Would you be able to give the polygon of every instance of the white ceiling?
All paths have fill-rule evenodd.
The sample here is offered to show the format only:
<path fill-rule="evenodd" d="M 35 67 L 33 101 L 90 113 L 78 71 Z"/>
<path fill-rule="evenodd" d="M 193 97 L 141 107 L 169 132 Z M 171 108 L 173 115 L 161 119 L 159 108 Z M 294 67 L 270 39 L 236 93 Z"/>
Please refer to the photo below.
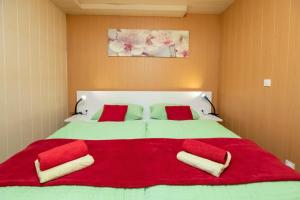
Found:
<path fill-rule="evenodd" d="M 54 3 L 68 14 L 76 14 L 99 15 L 118 15 L 141 16 L 159 16 L 182 17 L 187 13 L 208 14 L 219 14 L 223 12 L 234 0 L 52 0 Z"/>

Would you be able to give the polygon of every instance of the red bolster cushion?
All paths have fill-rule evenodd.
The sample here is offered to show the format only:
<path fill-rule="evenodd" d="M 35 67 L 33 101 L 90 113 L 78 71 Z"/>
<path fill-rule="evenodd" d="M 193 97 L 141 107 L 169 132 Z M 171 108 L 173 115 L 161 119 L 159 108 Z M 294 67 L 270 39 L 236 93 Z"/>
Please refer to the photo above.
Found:
<path fill-rule="evenodd" d="M 168 120 L 193 120 L 193 117 L 192 112 L 190 106 L 165 106 L 165 108 Z"/>
<path fill-rule="evenodd" d="M 81 140 L 78 140 L 73 142 L 53 148 L 44 152 L 38 154 L 38 158 L 40 165 L 40 169 L 43 171 L 62 164 L 79 158 L 87 155 L 88 153 L 88 148 L 85 142 Z"/>
<path fill-rule="evenodd" d="M 124 121 L 125 119 L 128 108 L 128 105 L 104 105 L 103 111 L 98 121 L 98 122 L 109 121 Z"/>
<path fill-rule="evenodd" d="M 195 140 L 189 139 L 188 139 L 183 142 L 183 149 L 188 152 L 197 156 L 199 156 L 216 162 L 224 164 L 226 162 L 227 156 L 227 151 L 225 150 L 212 145 Z"/>

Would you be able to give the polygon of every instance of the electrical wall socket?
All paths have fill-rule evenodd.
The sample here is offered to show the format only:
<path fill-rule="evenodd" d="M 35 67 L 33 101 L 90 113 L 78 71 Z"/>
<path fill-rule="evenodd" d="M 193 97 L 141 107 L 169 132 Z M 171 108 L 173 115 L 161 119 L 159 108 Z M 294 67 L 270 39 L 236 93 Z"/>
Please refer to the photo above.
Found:
<path fill-rule="evenodd" d="M 271 87 L 272 83 L 271 79 L 264 79 L 264 87 Z"/>
<path fill-rule="evenodd" d="M 297 168 L 296 167 L 295 163 L 292 162 L 288 160 L 285 160 L 285 165 L 293 169 Z"/>

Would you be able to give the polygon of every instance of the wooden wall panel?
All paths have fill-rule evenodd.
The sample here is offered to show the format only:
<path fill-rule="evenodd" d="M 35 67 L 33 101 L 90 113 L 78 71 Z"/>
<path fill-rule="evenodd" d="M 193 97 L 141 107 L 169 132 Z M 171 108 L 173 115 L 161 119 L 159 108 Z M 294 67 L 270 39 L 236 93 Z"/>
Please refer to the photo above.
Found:
<path fill-rule="evenodd" d="M 75 101 L 76 90 L 200 90 L 212 90 L 214 94 L 214 99 L 216 102 L 219 59 L 220 29 L 220 23 L 219 16 L 215 15 L 189 15 L 183 18 L 149 17 L 128 17 L 106 16 L 72 16 L 67 16 L 68 60 L 69 109 L 72 112 Z M 133 57 L 107 57 L 107 34 L 108 28 L 170 29 L 186 30 L 190 30 L 190 58 L 155 58 Z"/>
<path fill-rule="evenodd" d="M 222 16 L 222 37 L 221 62 L 219 84 L 219 100 L 218 102 L 220 111 L 225 120 L 225 125 L 243 137 L 253 139 L 263 146 L 277 155 L 283 160 L 288 159 L 296 163 L 300 170 L 300 151 L 297 149 L 300 145 L 300 129 L 298 121 L 300 118 L 300 67 L 299 63 L 300 53 L 300 41 L 299 37 L 300 33 L 300 1 L 296 0 L 237 0 Z M 272 78 L 272 87 L 269 88 L 263 87 L 263 78 Z"/>
<path fill-rule="evenodd" d="M 47 137 L 52 132 L 63 125 L 63 121 L 67 114 L 67 76 L 66 72 L 67 68 L 66 63 L 66 15 L 60 10 L 49 0 L 0 0 L 0 92 L 1 96 L 0 101 L 0 109 L 2 113 L 0 116 L 0 162 L 30 143 L 35 140 Z"/>

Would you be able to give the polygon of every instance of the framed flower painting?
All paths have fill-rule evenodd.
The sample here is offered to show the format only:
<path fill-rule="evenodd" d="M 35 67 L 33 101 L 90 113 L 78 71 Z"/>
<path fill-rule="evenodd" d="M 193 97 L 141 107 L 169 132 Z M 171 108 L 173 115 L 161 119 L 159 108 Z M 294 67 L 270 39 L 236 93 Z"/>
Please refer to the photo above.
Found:
<path fill-rule="evenodd" d="M 155 30 L 133 29 L 108 29 L 108 56 L 133 56 L 156 57 L 183 58 L 188 57 L 189 55 L 189 31 L 173 30 Z"/>

